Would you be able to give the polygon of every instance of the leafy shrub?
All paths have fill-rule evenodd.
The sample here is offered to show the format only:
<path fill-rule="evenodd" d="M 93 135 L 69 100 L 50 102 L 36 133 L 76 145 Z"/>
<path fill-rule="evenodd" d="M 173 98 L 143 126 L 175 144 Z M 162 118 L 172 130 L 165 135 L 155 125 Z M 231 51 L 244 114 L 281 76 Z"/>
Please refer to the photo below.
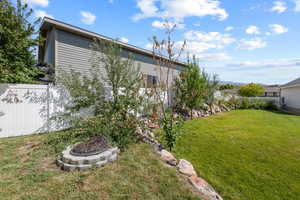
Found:
<path fill-rule="evenodd" d="M 252 83 L 245 85 L 241 86 L 239 90 L 238 91 L 239 95 L 243 97 L 256 97 L 262 95 L 264 91 L 264 89 L 261 85 L 253 83 Z"/>
<path fill-rule="evenodd" d="M 271 110 L 275 111 L 279 109 L 278 108 L 273 101 L 267 101 L 266 105 L 265 106 L 266 111 L 267 110 Z"/>
<path fill-rule="evenodd" d="M 206 82 L 205 78 L 201 72 L 199 67 L 195 60 L 194 61 L 186 66 L 185 70 L 180 73 L 179 78 L 176 79 L 174 84 L 175 96 L 176 109 L 180 112 L 184 112 L 187 108 L 190 113 L 191 119 L 192 117 L 192 110 L 200 106 L 204 101 L 204 94 L 206 87 Z"/>
<path fill-rule="evenodd" d="M 15 1 L 7 0 L 1 0 L 0 3 L 0 83 L 35 83 L 42 74 L 41 70 L 34 65 L 36 64 L 34 51 L 39 42 L 39 38 L 35 38 L 36 31 L 36 27 L 40 22 L 40 18 L 36 20 L 32 16 L 34 12 L 25 1 L 19 0 Z"/>
<path fill-rule="evenodd" d="M 162 129 L 164 133 L 163 137 L 162 137 L 164 144 L 168 147 L 171 152 L 173 148 L 174 148 L 178 139 L 182 134 L 181 129 L 182 131 L 183 122 L 183 118 L 182 120 L 181 116 L 177 116 L 175 119 L 171 112 L 166 112 L 166 116 L 160 121 Z M 173 122 L 170 122 L 171 121 Z"/>
<path fill-rule="evenodd" d="M 229 100 L 224 102 L 224 104 L 225 106 L 230 108 L 233 109 L 237 109 L 241 107 L 241 105 L 240 107 L 241 102 L 238 97 L 237 99 L 235 96 L 232 96 Z"/>
<path fill-rule="evenodd" d="M 190 63 L 186 66 L 185 71 L 181 72 L 180 76 L 176 80 L 174 85 L 175 95 L 176 110 L 180 113 L 184 113 L 189 112 L 190 117 L 193 118 L 192 111 L 195 109 L 199 108 L 205 103 L 209 106 L 210 112 L 212 109 L 212 105 L 216 102 L 215 93 L 218 87 L 219 81 L 217 75 L 210 76 L 206 71 L 201 71 L 199 66 L 194 58 L 192 63 Z"/>
<path fill-rule="evenodd" d="M 247 98 L 242 98 L 241 101 L 240 105 L 239 105 L 241 109 L 247 109 L 251 108 L 252 105 L 251 104 L 250 100 Z"/>
<path fill-rule="evenodd" d="M 276 105 L 275 105 L 273 101 L 260 99 L 242 98 L 234 98 L 234 97 L 224 103 L 227 107 L 229 107 L 233 109 L 250 109 L 267 110 L 276 110 L 278 109 Z"/>
<path fill-rule="evenodd" d="M 143 126 L 136 114 L 141 113 L 141 109 L 144 102 L 144 97 L 138 94 L 142 86 L 142 76 L 139 70 L 139 67 L 135 65 L 131 56 L 123 59 L 121 47 L 114 42 L 100 43 L 97 40 L 93 45 L 93 49 L 92 68 L 89 76 L 84 76 L 79 73 L 73 72 L 61 72 L 57 82 L 63 85 L 71 96 L 71 103 L 65 106 L 66 112 L 56 117 L 68 121 L 72 129 L 67 133 L 68 137 L 63 133 L 56 138 L 50 138 L 48 143 L 56 144 L 56 142 L 67 143 L 90 138 L 92 136 L 102 135 L 107 136 L 110 142 L 123 150 L 131 143 L 135 141 L 136 137 L 136 132 L 137 126 Z M 82 111 L 88 111 L 88 117 L 81 115 Z M 102 66 L 106 73 L 103 74 L 100 70 Z M 98 51 L 104 52 L 99 57 Z"/>

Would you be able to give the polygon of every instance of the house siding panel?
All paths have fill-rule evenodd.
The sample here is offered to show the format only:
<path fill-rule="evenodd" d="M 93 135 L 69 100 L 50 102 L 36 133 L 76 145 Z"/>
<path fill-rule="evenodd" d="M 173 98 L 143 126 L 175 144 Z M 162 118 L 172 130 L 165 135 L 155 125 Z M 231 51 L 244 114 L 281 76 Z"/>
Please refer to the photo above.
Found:
<path fill-rule="evenodd" d="M 55 60 L 54 56 L 55 50 L 54 48 L 55 44 L 55 36 L 53 28 L 52 30 L 49 30 L 47 34 L 47 38 L 48 38 L 46 43 L 45 54 L 44 58 L 43 59 L 44 63 L 53 64 L 54 64 L 54 58 Z"/>
<path fill-rule="evenodd" d="M 61 70 L 68 71 L 72 69 L 85 75 L 89 75 L 89 69 L 91 68 L 91 64 L 90 60 L 92 57 L 92 51 L 89 49 L 92 43 L 92 39 L 87 38 L 64 31 L 60 30 L 57 30 L 57 67 L 58 71 Z M 140 66 L 140 69 L 142 73 L 155 76 L 158 76 L 157 69 L 155 62 L 152 57 L 136 53 L 130 52 L 126 50 L 123 50 L 123 56 L 126 57 L 130 54 L 132 54 L 136 63 Z M 175 76 L 179 74 L 179 70 L 181 70 L 184 68 L 181 66 L 177 66 L 177 71 L 175 69 L 173 73 Z M 102 67 L 102 71 L 104 74 L 104 70 Z"/>
<path fill-rule="evenodd" d="M 281 96 L 285 98 L 285 103 L 287 107 L 295 109 L 300 109 L 300 86 L 296 87 L 283 88 L 281 92 Z"/>

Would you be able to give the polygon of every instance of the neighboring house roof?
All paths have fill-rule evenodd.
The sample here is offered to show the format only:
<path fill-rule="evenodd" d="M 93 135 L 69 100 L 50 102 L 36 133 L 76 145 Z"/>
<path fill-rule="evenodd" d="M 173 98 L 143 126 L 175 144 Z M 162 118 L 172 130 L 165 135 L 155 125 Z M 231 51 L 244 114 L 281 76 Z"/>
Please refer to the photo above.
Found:
<path fill-rule="evenodd" d="M 300 86 L 300 76 L 299 78 L 288 83 L 281 86 L 281 88 L 287 88 L 291 87 Z"/>
<path fill-rule="evenodd" d="M 266 92 L 279 92 L 280 90 L 279 86 L 264 86 L 265 93 Z"/>
<path fill-rule="evenodd" d="M 120 45 L 121 47 L 130 51 L 149 56 L 153 57 L 153 52 L 142 48 L 136 47 L 136 46 L 121 42 L 122 41 L 115 41 L 114 39 L 101 35 L 97 33 L 86 30 L 69 24 L 56 20 L 46 17 L 44 17 L 44 18 L 41 25 L 40 30 L 41 31 L 49 30 L 50 28 L 55 27 L 60 29 L 66 31 L 79 35 L 93 39 L 94 38 L 96 38 L 108 41 L 113 41 Z M 175 64 L 182 66 L 185 66 L 186 64 L 182 62 L 178 61 L 174 61 L 174 65 Z M 162 58 L 167 59 L 169 59 L 163 56 L 160 56 Z"/>

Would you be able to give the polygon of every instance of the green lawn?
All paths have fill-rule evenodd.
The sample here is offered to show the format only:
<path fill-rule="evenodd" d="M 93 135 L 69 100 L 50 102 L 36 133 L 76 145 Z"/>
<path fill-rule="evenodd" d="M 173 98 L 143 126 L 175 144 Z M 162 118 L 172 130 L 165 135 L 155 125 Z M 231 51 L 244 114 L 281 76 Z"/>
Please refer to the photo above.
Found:
<path fill-rule="evenodd" d="M 42 200 L 47 199 L 52 200 L 87 199 L 91 200 L 93 199 L 106 200 L 115 199 L 134 200 L 139 199 L 144 200 L 163 200 L 168 199 L 173 200 L 194 199 L 198 199 L 192 191 L 191 187 L 178 175 L 175 169 L 164 166 L 161 161 L 158 160 L 151 147 L 145 144 L 136 144 L 131 146 L 126 152 L 122 153 L 118 161 L 107 165 L 103 167 L 84 172 L 64 172 L 58 169 L 54 163 L 55 159 L 54 147 L 48 146 L 42 143 L 47 137 L 46 135 L 38 136 L 21 137 L 6 139 L 0 139 L 0 200 L 13 200 L 17 199 L 28 200 Z"/>
<path fill-rule="evenodd" d="M 178 157 L 191 161 L 199 175 L 203 177 L 214 186 L 224 199 L 229 200 L 292 200 L 300 199 L 300 117 L 272 112 L 251 110 L 240 110 L 229 112 L 206 118 L 189 121 L 184 125 L 184 130 L 185 134 L 179 142 L 175 150 Z"/>

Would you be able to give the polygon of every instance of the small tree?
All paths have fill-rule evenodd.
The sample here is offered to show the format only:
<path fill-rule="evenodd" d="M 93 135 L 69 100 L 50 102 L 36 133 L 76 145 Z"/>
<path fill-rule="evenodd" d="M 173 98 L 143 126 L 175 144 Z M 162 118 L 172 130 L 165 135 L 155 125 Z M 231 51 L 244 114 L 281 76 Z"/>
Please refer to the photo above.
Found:
<path fill-rule="evenodd" d="M 94 57 L 93 64 L 99 67 L 103 66 L 105 72 L 102 78 L 104 84 L 108 86 L 108 88 L 111 92 L 111 98 L 107 104 L 107 112 L 104 112 L 104 120 L 108 126 L 107 127 L 113 140 L 122 148 L 126 147 L 136 135 L 137 127 L 142 125 L 140 121 L 136 116 L 142 112 L 144 101 L 144 97 L 140 93 L 142 86 L 143 88 L 142 75 L 139 65 L 135 64 L 133 56 L 123 57 L 122 54 L 122 48 L 115 41 L 105 42 L 98 41 L 91 46 L 94 53 Z"/>
<path fill-rule="evenodd" d="M 27 83 L 34 82 L 41 71 L 34 65 L 36 64 L 34 52 L 39 40 L 34 38 L 35 33 L 36 35 L 35 27 L 40 21 L 40 19 L 36 20 L 31 24 L 29 19 L 33 13 L 33 9 L 28 9 L 28 5 L 22 3 L 22 0 L 18 0 L 15 8 L 10 0 L 1 0 L 0 3 L 0 82 L 5 83 L 16 83 L 20 82 Z"/>
<path fill-rule="evenodd" d="M 249 84 L 248 84 L 241 86 L 239 90 L 238 91 L 239 95 L 245 97 L 255 97 L 259 96 L 263 94 L 264 90 L 263 86 L 259 85 L 260 84 L 251 83 Z"/>
<path fill-rule="evenodd" d="M 206 81 L 202 75 L 202 74 L 199 67 L 194 58 L 192 63 L 188 64 L 183 72 L 181 72 L 179 78 L 176 79 L 174 87 L 175 92 L 176 106 L 178 108 L 189 109 L 191 120 L 193 117 L 192 112 L 195 108 L 199 107 L 204 100 L 204 93 L 206 85 Z"/>
<path fill-rule="evenodd" d="M 216 74 L 212 75 L 212 77 L 210 76 L 205 72 L 203 72 L 203 77 L 205 77 L 206 83 L 206 91 L 205 100 L 208 105 L 209 105 L 211 113 L 212 111 L 212 107 L 215 102 L 216 102 L 215 93 L 217 91 L 219 82 L 218 77 Z"/>
<path fill-rule="evenodd" d="M 128 109 L 133 109 L 137 111 L 140 106 L 139 104 L 142 97 L 139 92 L 143 85 L 142 78 L 142 74 L 140 71 L 140 65 L 135 64 L 133 56 L 130 53 L 127 58 L 122 56 L 122 48 L 115 41 L 107 42 L 95 41 L 92 46 L 93 53 L 92 64 L 98 68 L 103 66 L 105 70 L 105 74 L 101 76 L 104 83 L 112 92 L 112 109 L 117 112 L 120 108 L 119 105 L 122 101 L 122 103 L 127 102 Z M 133 100 L 137 100 L 139 102 L 131 101 Z"/>
<path fill-rule="evenodd" d="M 179 48 L 175 46 L 176 44 L 172 39 L 172 34 L 178 25 L 171 25 L 167 20 L 164 23 L 166 38 L 167 39 L 159 40 L 154 36 L 152 37 L 153 47 L 153 59 L 155 60 L 157 68 L 158 80 L 157 85 L 153 86 L 152 90 L 153 88 L 155 98 L 158 102 L 159 111 L 161 112 L 160 117 L 160 123 L 162 127 L 166 144 L 171 152 L 180 134 L 180 128 L 182 125 L 182 120 L 175 114 L 175 110 L 172 104 L 172 90 L 175 78 L 176 64 L 181 55 L 183 51 L 185 46 L 186 41 Z M 167 105 L 165 102 L 167 99 Z"/>
<path fill-rule="evenodd" d="M 69 92 L 71 96 L 71 103 L 66 106 L 67 114 L 61 115 L 68 118 L 77 132 L 73 137 L 87 137 L 95 135 L 107 135 L 111 141 L 116 144 L 122 149 L 126 148 L 134 139 L 136 135 L 136 128 L 141 125 L 137 115 L 142 107 L 143 103 L 143 96 L 139 95 L 139 92 L 142 87 L 142 76 L 139 70 L 139 66 L 134 63 L 132 56 L 127 57 L 123 57 L 121 47 L 114 41 L 105 42 L 103 41 L 95 41 L 91 48 L 93 53 L 91 61 L 92 65 L 89 75 L 85 76 L 74 71 L 61 73 L 59 81 Z M 78 115 L 79 111 L 90 110 L 89 117 Z"/>

